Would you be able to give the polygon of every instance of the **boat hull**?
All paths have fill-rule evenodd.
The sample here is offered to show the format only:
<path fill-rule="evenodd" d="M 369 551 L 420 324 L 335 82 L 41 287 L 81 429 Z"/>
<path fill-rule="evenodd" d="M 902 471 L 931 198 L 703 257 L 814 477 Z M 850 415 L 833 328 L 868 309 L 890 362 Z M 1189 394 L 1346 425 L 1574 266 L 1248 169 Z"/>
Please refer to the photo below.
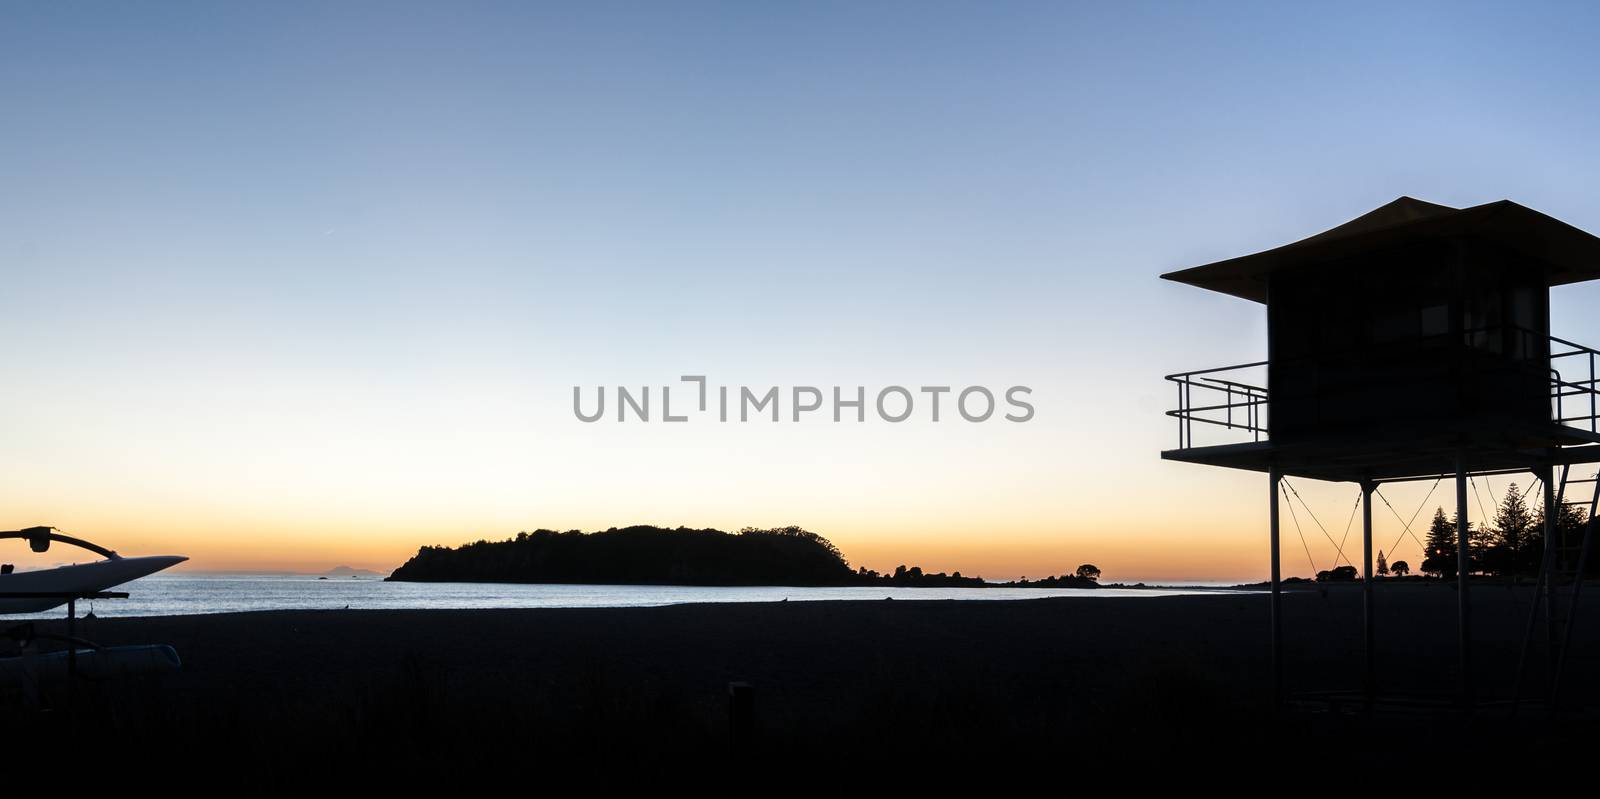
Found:
<path fill-rule="evenodd" d="M 113 559 L 0 575 L 0 595 L 11 593 L 67 593 L 78 594 L 104 591 L 116 586 L 162 570 L 187 560 L 185 556 L 146 556 Z M 65 598 L 7 598 L 0 596 L 0 615 L 40 612 L 67 604 Z"/>

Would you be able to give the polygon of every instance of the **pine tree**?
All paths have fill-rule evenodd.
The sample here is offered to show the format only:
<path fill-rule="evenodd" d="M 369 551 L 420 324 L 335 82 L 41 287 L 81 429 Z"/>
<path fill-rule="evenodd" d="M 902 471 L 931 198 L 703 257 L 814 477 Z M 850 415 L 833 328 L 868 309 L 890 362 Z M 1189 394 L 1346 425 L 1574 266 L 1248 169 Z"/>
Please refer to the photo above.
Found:
<path fill-rule="evenodd" d="M 1456 576 L 1456 518 L 1453 513 L 1446 520 L 1445 509 L 1439 508 L 1434 510 L 1434 518 L 1427 528 L 1427 541 L 1426 551 L 1422 552 L 1422 574 L 1442 576 Z M 1467 522 L 1467 544 L 1472 540 L 1472 522 Z"/>
<path fill-rule="evenodd" d="M 1518 569 L 1522 554 L 1528 545 L 1534 520 L 1515 483 L 1512 482 L 1504 499 L 1497 509 L 1492 525 L 1485 525 L 1486 533 L 1484 550 L 1479 556 L 1481 561 L 1489 570 L 1499 574 L 1515 573 Z"/>
<path fill-rule="evenodd" d="M 1424 573 L 1445 577 L 1454 576 L 1457 570 L 1457 556 L 1456 523 L 1453 518 L 1447 518 L 1440 506 L 1432 519 L 1425 544 L 1425 556 L 1420 568 Z"/>

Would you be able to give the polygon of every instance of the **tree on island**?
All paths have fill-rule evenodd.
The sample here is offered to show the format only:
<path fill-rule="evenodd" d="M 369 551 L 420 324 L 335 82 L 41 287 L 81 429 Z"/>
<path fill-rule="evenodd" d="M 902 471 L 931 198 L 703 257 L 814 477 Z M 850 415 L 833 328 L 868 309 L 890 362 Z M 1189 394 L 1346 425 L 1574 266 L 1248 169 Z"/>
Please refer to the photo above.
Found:
<path fill-rule="evenodd" d="M 1013 582 L 1001 583 L 1002 586 L 1024 588 L 1098 588 L 1099 569 L 1090 564 L 1084 564 L 1074 573 L 1048 577 L 1040 580 L 1031 581 L 1025 576 Z M 1085 569 L 1093 571 L 1085 573 Z"/>
<path fill-rule="evenodd" d="M 1356 568 L 1351 565 L 1337 566 L 1333 569 L 1316 572 L 1316 582 L 1348 582 L 1356 580 L 1358 575 Z"/>
<path fill-rule="evenodd" d="M 900 565 L 895 570 L 893 574 L 879 579 L 878 582 L 886 582 L 897 585 L 916 587 L 981 587 L 986 584 L 981 577 L 965 577 L 959 571 L 949 574 L 943 572 L 925 573 L 921 567 Z"/>
<path fill-rule="evenodd" d="M 831 557 L 841 562 L 846 560 L 838 547 L 822 536 L 797 526 L 790 525 L 778 528 L 767 528 L 743 527 L 738 532 L 739 536 L 767 536 L 797 538 L 803 540 L 827 553 Z"/>

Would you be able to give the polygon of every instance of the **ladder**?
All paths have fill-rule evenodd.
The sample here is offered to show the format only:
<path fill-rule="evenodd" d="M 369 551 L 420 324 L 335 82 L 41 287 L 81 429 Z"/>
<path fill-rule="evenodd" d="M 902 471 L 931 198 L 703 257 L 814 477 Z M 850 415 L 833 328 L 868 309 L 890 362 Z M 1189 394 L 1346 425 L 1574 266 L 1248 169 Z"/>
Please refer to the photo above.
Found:
<path fill-rule="evenodd" d="M 1556 537 L 1553 547 L 1547 546 L 1545 571 L 1552 576 L 1545 581 L 1545 598 L 1550 640 L 1554 648 L 1554 663 L 1549 690 L 1548 705 L 1554 709 L 1559 696 L 1560 682 L 1570 647 L 1584 581 L 1597 525 L 1596 512 L 1600 502 L 1600 472 L 1583 479 L 1571 479 L 1573 466 L 1569 464 L 1562 468 L 1561 489 L 1556 496 L 1558 509 L 1587 506 L 1578 542 L 1567 540 L 1567 531 L 1559 522 L 1553 526 Z M 1565 495 L 1568 485 L 1590 485 L 1588 500 L 1568 500 Z M 1566 612 L 1561 614 L 1556 587 L 1564 579 L 1567 583 Z"/>
<path fill-rule="evenodd" d="M 1555 540 L 1546 540 L 1534 600 L 1531 607 L 1512 695 L 1513 707 L 1520 700 L 1522 681 L 1541 611 L 1544 618 L 1547 657 L 1549 668 L 1546 707 L 1553 710 L 1557 707 L 1561 680 L 1571 643 L 1586 570 L 1600 521 L 1596 520 L 1596 512 L 1600 507 L 1600 473 L 1586 478 L 1573 478 L 1573 465 L 1562 465 L 1559 483 L 1554 492 L 1557 513 L 1548 527 Z M 1573 532 L 1562 524 L 1570 508 L 1582 508 L 1585 512 L 1581 528 Z M 1589 485 L 1587 499 L 1567 500 L 1568 487 Z"/>

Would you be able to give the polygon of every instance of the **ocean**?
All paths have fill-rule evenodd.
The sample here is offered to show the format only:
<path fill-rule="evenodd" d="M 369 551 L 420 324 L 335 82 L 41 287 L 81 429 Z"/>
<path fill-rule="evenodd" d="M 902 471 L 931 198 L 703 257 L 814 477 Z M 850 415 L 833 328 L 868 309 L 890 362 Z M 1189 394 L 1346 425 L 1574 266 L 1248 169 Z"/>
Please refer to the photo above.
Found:
<path fill-rule="evenodd" d="M 100 617 L 157 616 L 276 610 L 336 609 L 423 609 L 631 607 L 702 603 L 844 600 L 998 600 L 1055 597 L 1153 597 L 1218 592 L 1226 589 L 1204 587 L 1068 589 L 856 587 L 736 587 L 463 583 L 387 583 L 379 577 L 182 573 L 153 574 L 113 589 L 130 593 L 127 599 L 84 600 L 77 603 L 80 616 L 91 612 Z M 6 618 L 63 618 L 65 611 L 59 608 L 42 613 L 14 615 Z"/>

